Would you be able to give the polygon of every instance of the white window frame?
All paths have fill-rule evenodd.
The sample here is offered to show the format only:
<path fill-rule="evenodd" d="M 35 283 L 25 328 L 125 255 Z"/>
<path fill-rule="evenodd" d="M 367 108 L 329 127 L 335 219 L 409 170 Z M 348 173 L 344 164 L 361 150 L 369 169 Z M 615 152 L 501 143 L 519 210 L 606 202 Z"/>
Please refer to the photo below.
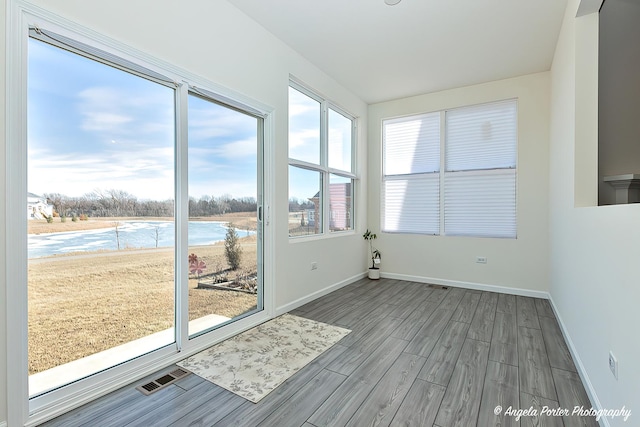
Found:
<path fill-rule="evenodd" d="M 355 172 L 357 164 L 356 159 L 356 117 L 291 77 L 289 86 L 319 103 L 321 116 L 320 125 L 320 163 L 317 164 L 288 157 L 288 165 L 320 173 L 322 179 L 321 198 L 320 202 L 322 211 L 322 231 L 314 234 L 295 236 L 290 236 L 291 241 L 317 238 L 348 233 L 353 234 L 356 228 L 355 220 L 356 216 L 356 184 L 358 177 Z M 350 120 L 352 124 L 351 129 L 351 171 L 346 171 L 329 167 L 328 162 L 328 119 L 329 109 L 330 109 Z M 329 199 L 330 195 L 329 190 L 330 174 L 350 179 L 352 183 L 351 188 L 351 228 L 343 231 L 330 231 L 330 224 L 331 216 Z"/>
<path fill-rule="evenodd" d="M 5 274 L 7 286 L 6 312 L 8 324 L 13 326 L 7 330 L 7 365 L 12 367 L 7 374 L 9 412 L 8 425 L 38 424 L 61 414 L 156 371 L 274 317 L 275 313 L 274 293 L 271 284 L 275 282 L 274 259 L 275 232 L 271 226 L 270 207 L 274 203 L 275 185 L 273 174 L 275 167 L 274 145 L 275 133 L 274 109 L 250 98 L 79 25 L 21 0 L 8 1 L 7 22 L 6 127 L 6 159 L 6 239 L 5 244 L 7 267 Z M 175 151 L 176 207 L 176 258 L 181 261 L 175 263 L 177 310 L 186 320 L 176 324 L 176 343 L 36 397 L 29 398 L 28 377 L 27 322 L 28 318 L 26 217 L 23 208 L 26 204 L 27 186 L 27 49 L 30 27 L 38 27 L 74 40 L 164 76 L 176 82 L 176 147 Z M 263 275 L 264 279 L 263 310 L 251 316 L 245 317 L 223 328 L 189 339 L 188 332 L 188 287 L 178 285 L 188 274 L 188 246 L 186 228 L 177 226 L 188 222 L 187 149 L 186 103 L 190 86 L 215 95 L 214 100 L 262 117 L 263 175 L 262 185 L 264 197 L 261 210 L 263 237 Z"/>
<path fill-rule="evenodd" d="M 505 99 L 490 102 L 425 113 L 414 114 L 406 116 L 383 119 L 381 124 L 382 144 L 382 175 L 380 208 L 381 212 L 381 230 L 386 233 L 401 234 L 425 234 L 430 235 L 487 238 L 517 239 L 517 216 L 518 194 L 517 190 L 518 184 L 517 172 L 518 168 L 518 127 L 517 118 L 518 104 L 517 99 Z M 508 167 L 477 169 L 447 170 L 446 164 L 447 130 L 446 121 L 447 113 L 469 107 L 506 103 L 515 103 L 516 120 L 515 124 L 515 146 L 516 158 L 514 167 Z M 473 234 L 447 232 L 447 221 L 445 199 L 447 176 L 458 176 L 466 174 L 473 174 L 481 178 L 493 177 L 507 173 L 513 173 L 515 182 L 514 195 L 514 213 L 515 229 L 513 235 Z M 434 172 L 422 173 L 392 174 L 387 175 L 385 169 L 386 157 L 385 124 L 431 115 L 440 114 L 440 131 L 439 170 Z M 386 228 L 386 203 L 387 195 L 385 190 L 387 183 L 396 180 L 420 180 L 420 176 L 437 175 L 439 183 L 438 199 L 439 225 L 437 232 L 422 232 L 414 230 L 391 230 Z"/>

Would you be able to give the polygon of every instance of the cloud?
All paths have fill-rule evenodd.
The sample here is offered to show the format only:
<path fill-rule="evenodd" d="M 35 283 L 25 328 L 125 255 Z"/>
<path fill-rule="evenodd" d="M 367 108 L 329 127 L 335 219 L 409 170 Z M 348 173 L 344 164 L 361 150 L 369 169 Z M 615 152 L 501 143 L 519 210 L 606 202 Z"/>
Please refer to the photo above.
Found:
<path fill-rule="evenodd" d="M 161 133 L 166 134 L 173 130 L 173 97 L 163 88 L 159 91 L 153 90 L 143 87 L 137 87 L 133 90 L 128 91 L 121 87 L 105 86 L 92 86 L 80 91 L 77 95 L 78 103 L 77 107 L 83 119 L 81 129 L 103 136 L 109 136 L 109 140 L 125 135 L 130 137 L 136 135 L 140 140 Z"/>
<path fill-rule="evenodd" d="M 86 117 L 81 127 L 85 130 L 92 131 L 112 131 L 115 127 L 120 126 L 133 121 L 132 117 L 111 113 L 89 112 L 82 113 Z"/>
<path fill-rule="evenodd" d="M 257 119 L 219 105 L 190 96 L 189 115 L 189 128 L 188 133 L 190 141 L 199 141 L 232 137 L 237 138 L 256 134 L 257 130 Z"/>
<path fill-rule="evenodd" d="M 319 143 L 320 133 L 319 129 L 302 129 L 304 130 L 289 132 L 289 149 L 308 146 L 315 146 L 314 149 L 319 149 Z"/>
<path fill-rule="evenodd" d="M 311 116 L 319 118 L 320 112 L 320 103 L 313 99 L 290 87 L 289 90 L 289 117 L 305 116 L 311 114 Z"/>
<path fill-rule="evenodd" d="M 90 192 L 95 188 L 112 188 L 125 190 L 141 199 L 165 200 L 173 198 L 174 171 L 173 166 L 173 150 L 169 148 L 141 150 L 135 153 L 121 153 L 116 150 L 96 153 L 82 153 L 72 152 L 64 154 L 57 154 L 43 149 L 29 150 L 28 176 L 29 182 L 29 191 L 39 193 L 60 193 L 70 196 L 80 196 Z"/>
<path fill-rule="evenodd" d="M 247 139 L 239 140 L 220 145 L 217 149 L 214 149 L 214 153 L 219 156 L 228 159 L 247 157 L 255 157 L 257 154 L 257 142 L 255 138 L 251 139 Z"/>

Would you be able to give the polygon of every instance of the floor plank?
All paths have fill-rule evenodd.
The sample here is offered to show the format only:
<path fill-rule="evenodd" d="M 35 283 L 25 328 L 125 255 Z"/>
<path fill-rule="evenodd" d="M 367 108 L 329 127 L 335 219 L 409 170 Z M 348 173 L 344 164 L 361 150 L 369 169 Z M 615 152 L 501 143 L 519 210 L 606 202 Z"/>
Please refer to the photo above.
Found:
<path fill-rule="evenodd" d="M 549 300 L 537 298 L 536 297 L 535 302 L 536 310 L 539 317 L 544 317 L 555 318 L 555 315 L 551 306 Z"/>
<path fill-rule="evenodd" d="M 427 359 L 419 356 L 402 353 L 374 388 L 347 424 L 347 426 L 355 427 L 364 426 L 377 426 L 381 427 L 389 425 L 418 374 Z"/>
<path fill-rule="evenodd" d="M 448 384 L 454 369 L 459 354 L 464 343 L 469 324 L 461 322 L 450 321 L 445 328 L 418 377 L 423 380 L 433 383 L 445 386 Z"/>
<path fill-rule="evenodd" d="M 189 409 L 185 411 L 180 411 L 184 414 L 180 418 L 180 413 L 172 414 L 164 419 L 148 422 L 143 418 L 136 421 L 136 425 L 152 425 L 154 426 L 167 425 L 174 427 L 178 427 L 198 425 L 203 426 L 210 426 L 219 421 L 246 401 L 242 398 L 226 390 L 219 396 L 213 399 L 209 396 L 205 395 L 200 399 L 195 398 L 193 403 Z M 208 405 L 212 400 L 215 400 L 216 405 Z"/>
<path fill-rule="evenodd" d="M 557 399 L 554 383 L 541 331 L 537 329 L 518 327 L 518 346 L 520 386 L 521 391 L 556 401 Z"/>
<path fill-rule="evenodd" d="M 457 426 L 471 426 L 476 424 L 488 359 L 489 344 L 481 341 L 467 339 L 464 344 L 438 412 L 435 422 L 438 426 L 444 427 Z"/>
<path fill-rule="evenodd" d="M 551 367 L 562 369 L 570 371 L 576 372 L 576 368 L 568 348 L 565 342 L 559 326 L 554 318 L 544 317 L 540 317 L 539 320 L 541 325 L 543 337 L 547 348 L 547 353 Z"/>
<path fill-rule="evenodd" d="M 583 385 L 577 373 L 559 369 L 552 368 L 553 377 L 556 385 L 560 407 L 569 409 L 573 412 L 574 407 L 581 407 L 588 411 L 592 407 Z M 574 415 L 571 414 L 562 418 L 566 427 L 598 427 L 598 422 L 593 417 Z"/>
<path fill-rule="evenodd" d="M 424 304 L 431 292 L 432 291 L 425 286 L 427 285 L 420 285 L 422 289 L 418 287 L 414 287 L 412 292 L 407 294 L 412 297 L 405 302 L 400 304 L 397 304 L 395 309 L 388 315 L 391 317 L 395 317 L 405 319 L 413 312 L 417 309 Z"/>
<path fill-rule="evenodd" d="M 260 427 L 279 427 L 287 425 L 302 425 L 305 421 L 338 387 L 347 377 L 327 370 L 323 370 L 300 390 L 300 392 L 295 394 L 260 423 Z"/>
<path fill-rule="evenodd" d="M 397 412 L 390 425 L 392 427 L 429 426 L 433 424 L 439 407 L 444 396 L 445 391 L 445 387 L 423 381 L 419 379 L 416 379 L 410 389 Z"/>
<path fill-rule="evenodd" d="M 437 285 L 433 286 L 430 285 L 429 289 L 433 290 L 427 299 L 428 301 L 437 303 L 439 305 L 445 299 L 449 292 L 453 288 L 446 287 L 442 287 Z"/>
<path fill-rule="evenodd" d="M 519 420 L 515 417 L 505 414 L 506 408 L 519 408 L 519 404 L 518 367 L 500 363 L 493 361 L 489 361 L 483 390 L 481 403 L 479 411 L 478 425 L 483 426 L 499 426 L 503 427 L 514 426 L 520 426 Z M 502 409 L 499 414 L 495 414 L 498 406 Z"/>
<path fill-rule="evenodd" d="M 547 399 L 522 392 L 520 394 L 520 404 L 522 409 L 535 409 L 537 415 L 529 415 L 521 417 L 521 427 L 563 427 L 564 424 L 561 416 L 551 416 L 552 412 L 543 413 L 543 408 L 548 408 L 552 410 L 559 409 L 561 405 L 556 401 Z M 531 410 L 530 414 L 534 414 Z"/>
<path fill-rule="evenodd" d="M 424 304 L 415 309 L 404 321 L 392 335 L 394 337 L 409 341 L 409 340 L 413 339 L 422 326 L 426 323 L 430 316 L 438 307 L 438 303 L 426 299 Z"/>
<path fill-rule="evenodd" d="M 535 303 L 533 298 L 518 296 L 516 298 L 517 314 L 517 318 L 518 326 L 521 327 L 540 329 Z"/>
<path fill-rule="evenodd" d="M 462 298 L 466 292 L 464 288 L 451 288 L 449 292 L 443 300 L 439 307 L 440 309 L 447 310 L 455 311 L 460 303 Z"/>
<path fill-rule="evenodd" d="M 469 329 L 467 338 L 488 342 L 492 341 L 491 340 L 495 318 L 498 295 L 493 293 L 484 292 L 482 295 Z"/>
<path fill-rule="evenodd" d="M 504 363 L 515 366 L 518 365 L 517 338 L 517 330 L 516 315 L 497 311 L 495 319 L 494 331 L 492 338 L 489 359 L 500 363 Z"/>
<path fill-rule="evenodd" d="M 168 426 L 183 416 L 223 394 L 232 398 L 240 404 L 244 399 L 225 390 L 208 381 L 202 381 L 199 385 L 193 388 L 193 393 L 184 393 L 171 400 L 168 401 L 157 407 L 152 411 L 132 411 L 122 412 L 108 419 L 102 419 L 95 424 L 106 425 L 135 426 Z"/>
<path fill-rule="evenodd" d="M 317 410 L 307 421 L 318 427 L 329 425 L 344 425 L 358 409 L 365 400 L 367 396 L 386 372 L 394 363 L 403 350 L 407 343 L 397 338 L 389 337 L 360 365 Z"/>
<path fill-rule="evenodd" d="M 498 294 L 497 312 L 516 315 L 517 311 L 516 304 L 516 296 L 508 294 Z"/>
<path fill-rule="evenodd" d="M 341 340 L 341 344 L 349 346 L 358 341 L 365 334 L 372 329 L 376 327 L 376 322 L 372 322 L 370 319 L 376 319 L 378 322 L 388 316 L 389 312 L 393 310 L 395 306 L 388 304 L 376 304 L 375 308 L 366 314 L 364 314 L 357 320 L 348 325 L 341 324 L 336 321 L 335 325 L 346 327 L 351 330 L 351 333 L 346 336 Z"/>
<path fill-rule="evenodd" d="M 437 309 L 429 318 L 416 334 L 414 338 L 410 341 L 405 351 L 411 354 L 419 355 L 424 357 L 428 357 L 433 349 L 441 334 L 447 324 L 453 313 L 452 311 L 448 310 Z"/>
<path fill-rule="evenodd" d="M 378 324 L 373 327 L 357 341 L 331 363 L 327 368 L 335 372 L 345 375 L 350 375 L 362 362 L 368 358 L 371 354 L 397 327 L 403 320 L 395 318 L 384 318 Z"/>
<path fill-rule="evenodd" d="M 467 323 L 471 323 L 476 309 L 480 299 L 481 294 L 467 291 L 463 297 L 459 305 L 453 315 L 451 320 Z"/>

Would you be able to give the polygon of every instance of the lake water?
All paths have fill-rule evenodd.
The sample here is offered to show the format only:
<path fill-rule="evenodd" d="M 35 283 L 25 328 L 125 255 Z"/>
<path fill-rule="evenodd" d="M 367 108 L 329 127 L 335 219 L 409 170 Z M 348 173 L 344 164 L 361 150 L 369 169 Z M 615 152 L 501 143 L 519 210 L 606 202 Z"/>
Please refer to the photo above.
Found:
<path fill-rule="evenodd" d="M 118 250 L 115 227 L 75 232 L 53 233 L 28 236 L 28 258 L 35 258 L 59 254 L 100 250 Z M 129 248 L 156 248 L 156 229 L 157 231 L 157 247 L 164 247 L 174 246 L 175 227 L 173 222 L 161 221 L 120 221 L 118 229 L 120 249 Z M 224 240 L 227 230 L 226 223 L 210 221 L 189 221 L 189 246 L 207 245 Z M 240 238 L 256 232 L 236 230 Z"/>

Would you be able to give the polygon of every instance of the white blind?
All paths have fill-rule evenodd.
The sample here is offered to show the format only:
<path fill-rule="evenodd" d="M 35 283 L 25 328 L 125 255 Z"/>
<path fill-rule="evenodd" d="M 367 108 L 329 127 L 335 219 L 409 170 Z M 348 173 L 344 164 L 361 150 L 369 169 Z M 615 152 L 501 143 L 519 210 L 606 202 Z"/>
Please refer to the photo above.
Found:
<path fill-rule="evenodd" d="M 384 181 L 384 217 L 383 230 L 390 232 L 399 232 L 429 234 L 439 234 L 440 215 L 439 210 L 439 173 L 412 175 L 404 177 L 391 178 Z"/>
<path fill-rule="evenodd" d="M 444 212 L 445 235 L 515 238 L 517 233 L 516 224 L 516 171 L 517 145 L 517 105 L 515 99 L 493 103 L 457 109 L 445 113 L 446 132 L 445 141 Z"/>
<path fill-rule="evenodd" d="M 440 113 L 431 113 L 416 116 L 385 120 L 383 124 L 384 168 L 384 175 L 396 175 L 420 173 L 435 172 L 439 170 L 440 162 Z"/>
<path fill-rule="evenodd" d="M 479 169 L 516 168 L 516 152 L 517 113 L 515 100 L 508 100 L 499 102 L 455 109 L 446 112 L 446 171 L 455 171 Z"/>
<path fill-rule="evenodd" d="M 439 199 L 440 189 L 439 175 L 440 163 L 440 113 L 431 113 L 415 116 L 384 120 L 383 128 L 384 206 L 383 219 L 383 230 L 389 232 L 399 232 L 429 234 L 439 234 L 440 217 Z"/>
<path fill-rule="evenodd" d="M 512 169 L 499 169 L 486 171 L 445 172 L 444 197 L 444 205 L 445 227 L 444 234 L 462 236 L 515 238 L 517 230 L 516 225 L 516 171 Z"/>
<path fill-rule="evenodd" d="M 508 100 L 445 111 L 383 121 L 383 176 L 384 184 L 383 231 L 484 237 L 515 238 L 517 234 L 516 210 L 517 114 L 517 100 Z M 441 132 L 444 132 L 444 153 L 440 152 Z M 440 129 L 440 121 L 444 114 L 445 129 Z M 440 171 L 441 160 L 445 166 L 445 171 Z M 444 229 L 440 230 L 442 220 Z"/>

